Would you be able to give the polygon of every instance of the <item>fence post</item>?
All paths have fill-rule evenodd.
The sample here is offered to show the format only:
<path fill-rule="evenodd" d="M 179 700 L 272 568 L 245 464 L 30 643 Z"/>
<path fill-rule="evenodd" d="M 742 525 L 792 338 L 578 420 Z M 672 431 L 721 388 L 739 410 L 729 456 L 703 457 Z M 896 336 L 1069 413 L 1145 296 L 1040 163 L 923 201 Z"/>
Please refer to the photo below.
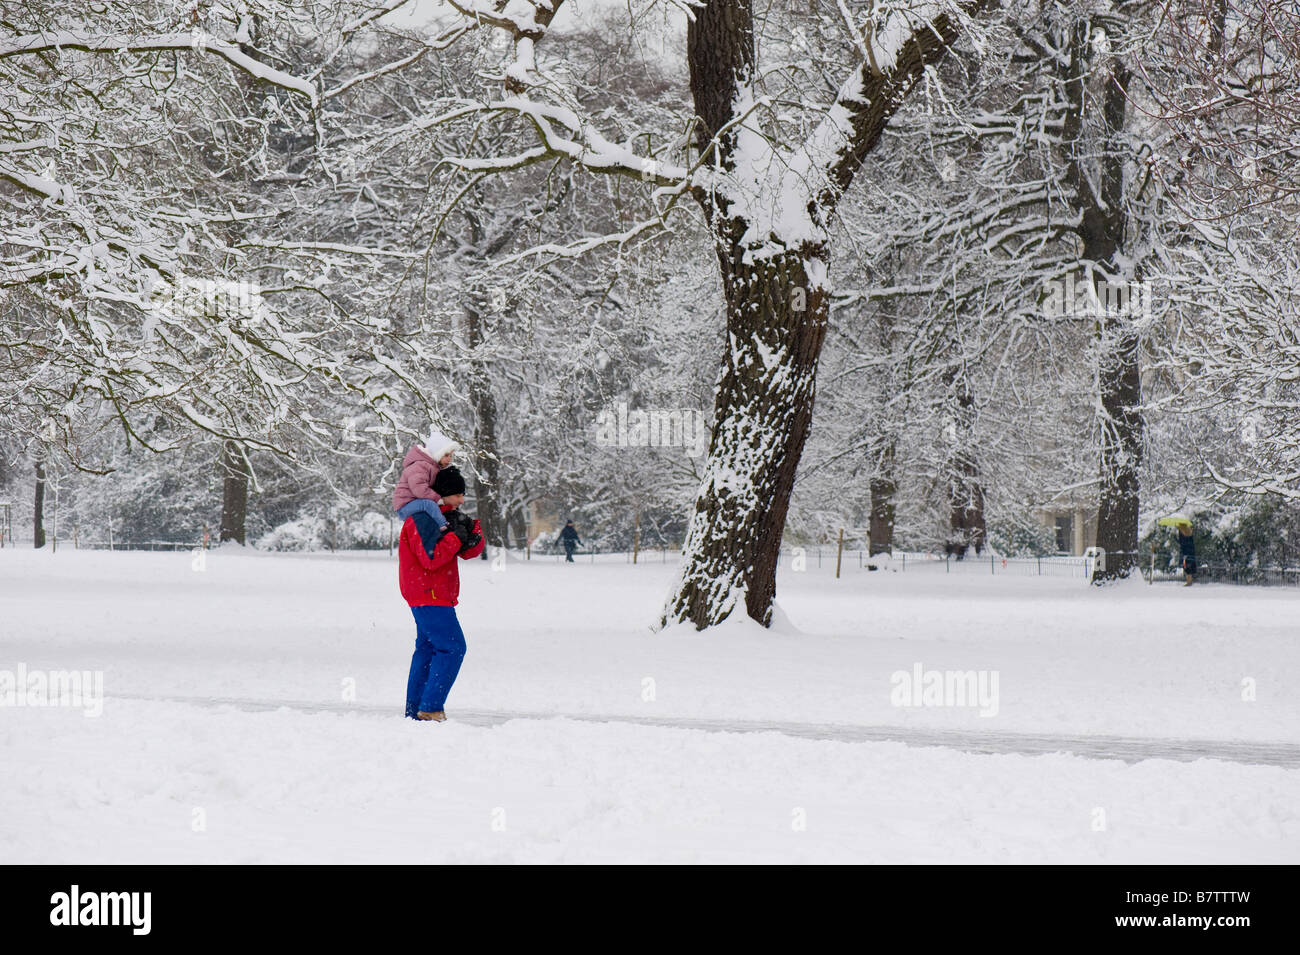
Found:
<path fill-rule="evenodd" d="M 837 551 L 836 574 L 835 573 L 836 579 L 840 579 L 842 553 L 843 549 L 843 528 L 841 528 L 839 532 L 839 537 Z"/>
<path fill-rule="evenodd" d="M 638 560 L 639 544 L 639 527 L 640 521 L 638 512 L 635 519 L 633 548 L 632 553 L 632 562 L 635 566 Z"/>

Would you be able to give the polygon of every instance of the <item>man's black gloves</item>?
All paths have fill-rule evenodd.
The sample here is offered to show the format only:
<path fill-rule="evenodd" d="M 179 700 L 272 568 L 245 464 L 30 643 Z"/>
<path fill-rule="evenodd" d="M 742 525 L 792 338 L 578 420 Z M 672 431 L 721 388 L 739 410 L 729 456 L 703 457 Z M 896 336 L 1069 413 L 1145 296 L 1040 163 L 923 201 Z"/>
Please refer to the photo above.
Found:
<path fill-rule="evenodd" d="M 458 510 L 447 513 L 448 532 L 458 537 L 463 547 L 472 533 L 473 520 Z"/>
<path fill-rule="evenodd" d="M 454 533 L 461 542 L 461 546 L 458 553 L 462 553 L 477 546 L 481 539 L 481 535 L 474 530 L 476 522 L 472 517 L 457 510 L 447 515 L 448 523 L 448 533 Z"/>

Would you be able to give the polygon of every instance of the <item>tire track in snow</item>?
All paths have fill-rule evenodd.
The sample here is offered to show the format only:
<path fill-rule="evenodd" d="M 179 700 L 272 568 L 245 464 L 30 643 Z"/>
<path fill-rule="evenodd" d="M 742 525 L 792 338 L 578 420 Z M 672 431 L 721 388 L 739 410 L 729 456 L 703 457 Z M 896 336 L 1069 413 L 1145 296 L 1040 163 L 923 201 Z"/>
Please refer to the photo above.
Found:
<path fill-rule="evenodd" d="M 452 709 L 449 719 L 480 727 L 500 726 L 512 720 L 570 720 L 584 722 L 617 723 L 729 733 L 776 733 L 797 738 L 846 742 L 891 742 L 911 746 L 944 748 L 982 755 L 1003 754 L 1038 755 L 1061 753 L 1092 759 L 1110 759 L 1133 763 L 1156 758 L 1187 762 L 1203 759 L 1300 769 L 1300 745 L 1287 743 L 1146 737 L 1088 736 L 1012 733 L 992 733 L 885 726 L 637 716 L 617 714 L 592 714 Z M 118 695 L 106 699 L 175 703 L 205 707 L 229 707 L 257 713 L 282 709 L 311 713 L 355 713 L 396 718 L 400 712 L 396 707 L 367 704 L 326 703 L 207 697 Z"/>

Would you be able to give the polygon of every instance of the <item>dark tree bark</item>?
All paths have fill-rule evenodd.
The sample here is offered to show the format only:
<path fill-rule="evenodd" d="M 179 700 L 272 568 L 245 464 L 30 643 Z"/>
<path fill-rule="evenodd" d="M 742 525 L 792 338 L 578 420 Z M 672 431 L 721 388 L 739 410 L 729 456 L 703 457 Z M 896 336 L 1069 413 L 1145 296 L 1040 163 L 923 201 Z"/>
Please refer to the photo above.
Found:
<path fill-rule="evenodd" d="M 860 90 L 838 102 L 851 130 L 832 156 L 815 156 L 817 185 L 806 195 L 763 194 L 762 202 L 789 204 L 790 214 L 807 218 L 813 238 L 790 243 L 783 236 L 754 234 L 754 223 L 735 211 L 729 195 L 698 186 L 693 193 L 710 223 L 726 301 L 727 340 L 715 404 L 715 424 L 704 474 L 687 537 L 679 580 L 668 600 L 662 622 L 691 621 L 699 630 L 726 619 L 742 594 L 749 617 L 769 626 L 779 548 L 798 465 L 812 420 L 817 366 L 827 327 L 829 249 L 823 237 L 839 199 L 924 67 L 942 57 L 958 31 L 945 15 L 929 23 L 918 23 L 887 73 L 866 62 L 859 67 Z M 757 74 L 751 0 L 706 0 L 688 26 L 687 53 L 697 123 L 697 144 L 714 168 L 730 172 L 736 169 L 737 105 Z M 972 11 L 987 4 L 974 1 L 964 5 Z"/>
<path fill-rule="evenodd" d="M 225 441 L 223 447 L 220 466 L 223 479 L 223 503 L 219 539 L 223 541 L 234 540 L 242 545 L 246 543 L 246 523 L 249 483 L 251 470 L 244 447 L 233 441 Z"/>
<path fill-rule="evenodd" d="M 954 469 L 949 476 L 950 531 L 944 552 L 961 560 L 972 547 L 977 555 L 982 552 L 986 537 L 983 488 L 978 481 L 973 460 L 963 455 L 953 462 Z"/>
<path fill-rule="evenodd" d="M 949 436 L 948 459 L 945 465 L 949 511 L 949 534 L 945 544 L 945 553 L 962 559 L 972 547 L 978 555 L 982 551 L 986 536 L 984 509 L 984 494 L 974 450 L 974 432 L 975 402 L 964 369 L 954 363 L 946 374 L 949 427 L 952 431 Z"/>
<path fill-rule="evenodd" d="M 500 469 L 497 406 L 492 388 L 491 373 L 486 361 L 472 356 L 468 362 L 467 393 L 475 418 L 475 462 L 474 483 L 478 515 L 485 539 L 490 546 L 506 547 L 507 527 L 500 501 Z M 472 355 L 480 350 L 487 340 L 486 316 L 489 306 L 487 295 L 470 294 L 464 310 L 466 319 L 466 341 Z"/>
<path fill-rule="evenodd" d="M 1118 261 L 1124 250 L 1126 230 L 1123 141 L 1130 71 L 1119 58 L 1111 58 L 1100 70 L 1100 95 L 1090 94 L 1086 79 L 1098 66 L 1091 62 L 1091 23 L 1085 19 L 1076 24 L 1071 41 L 1071 74 L 1066 82 L 1067 111 L 1063 137 L 1071 150 L 1066 175 L 1074 190 L 1082 221 L 1078 230 L 1083 246 L 1082 257 L 1097 310 L 1096 328 L 1100 343 L 1098 377 L 1101 420 L 1097 546 L 1106 550 L 1105 568 L 1096 572 L 1095 579 L 1126 578 L 1137 564 L 1140 470 L 1143 455 L 1144 421 L 1141 410 L 1140 363 L 1141 340 L 1133 316 L 1114 282 L 1136 280 L 1136 275 L 1122 276 Z M 1084 137 L 1085 117 L 1097 109 L 1100 136 Z"/>
<path fill-rule="evenodd" d="M 1102 578 L 1127 577 L 1136 565 L 1139 535 L 1140 467 L 1142 461 L 1144 421 L 1142 417 L 1139 357 L 1139 337 L 1126 327 L 1127 321 L 1122 316 L 1108 327 L 1103 327 L 1102 366 L 1099 373 L 1103 416 L 1101 435 L 1101 479 L 1096 544 L 1106 552 L 1105 571 L 1097 574 Z"/>
<path fill-rule="evenodd" d="M 45 487 L 45 472 L 43 460 L 38 459 L 35 464 L 34 527 L 34 545 L 38 550 L 46 544 L 46 534 L 43 526 Z"/>
<path fill-rule="evenodd" d="M 769 625 L 780 542 L 798 463 L 812 419 L 817 364 L 825 334 L 828 302 L 827 289 L 810 281 L 805 258 L 797 252 L 751 265 L 743 261 L 743 249 L 722 260 L 730 342 L 715 402 L 715 419 L 705 486 L 699 494 L 684 557 L 684 586 L 674 596 L 668 610 L 669 619 L 690 619 L 700 628 L 720 621 L 715 617 L 735 587 L 744 590 L 747 614 L 764 625 Z M 786 363 L 772 366 L 768 356 L 785 353 Z"/>
<path fill-rule="evenodd" d="M 528 522 L 524 507 L 516 506 L 509 509 L 508 516 L 508 525 L 510 538 L 521 548 L 527 544 Z"/>
<path fill-rule="evenodd" d="M 892 443 L 886 449 L 888 468 L 882 475 L 870 480 L 871 509 L 869 519 L 869 556 L 892 553 L 892 548 L 896 511 L 895 498 L 897 487 L 892 468 L 894 451 Z"/>

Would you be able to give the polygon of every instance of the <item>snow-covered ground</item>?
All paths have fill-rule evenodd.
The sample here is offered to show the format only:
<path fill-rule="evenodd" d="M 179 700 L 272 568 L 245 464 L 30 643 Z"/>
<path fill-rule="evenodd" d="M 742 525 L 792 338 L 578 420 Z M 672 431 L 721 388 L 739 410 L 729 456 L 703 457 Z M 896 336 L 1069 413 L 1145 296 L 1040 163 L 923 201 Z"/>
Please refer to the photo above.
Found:
<path fill-rule="evenodd" d="M 103 671 L 103 714 L 92 718 L 76 707 L 0 707 L 0 859 L 11 862 L 430 861 L 1300 862 L 1300 591 L 1133 583 L 1098 591 L 1075 579 L 947 573 L 933 566 L 873 574 L 849 565 L 838 582 L 830 566 L 780 574 L 781 626 L 766 632 L 741 619 L 709 632 L 651 630 L 673 569 L 655 555 L 635 568 L 619 557 L 567 565 L 553 560 L 462 563 L 461 619 L 470 650 L 448 704 L 448 724 L 417 724 L 400 718 L 414 627 L 388 555 L 277 555 L 213 551 L 199 571 L 189 554 L 0 551 L 0 671 Z M 997 696 L 981 705 L 896 706 L 900 673 L 973 670 Z M 1081 738 L 1136 737 L 1147 754 L 1196 752 L 1197 741 L 1216 741 L 1229 759 L 1123 761 L 1072 756 Z M 866 727 L 878 738 L 1000 740 L 1003 755 L 893 742 L 845 741 Z M 727 721 L 791 725 L 789 732 L 728 732 L 691 727 L 691 720 Z M 1063 754 L 1021 755 L 1016 739 L 1060 738 Z M 1281 752 L 1280 765 L 1251 764 L 1255 752 Z"/>

